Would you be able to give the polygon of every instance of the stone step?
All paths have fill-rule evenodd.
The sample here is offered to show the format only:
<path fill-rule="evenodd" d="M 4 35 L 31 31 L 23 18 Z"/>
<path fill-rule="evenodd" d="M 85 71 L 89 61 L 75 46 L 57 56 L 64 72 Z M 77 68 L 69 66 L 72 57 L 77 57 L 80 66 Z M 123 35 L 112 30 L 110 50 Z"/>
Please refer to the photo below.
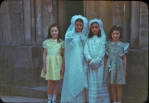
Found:
<path fill-rule="evenodd" d="M 33 97 L 31 98 L 47 98 L 47 86 L 38 86 L 31 88 L 27 87 L 23 87 L 13 86 L 11 88 L 11 95 L 16 96 Z M 59 86 L 57 98 L 57 102 L 61 101 L 60 100 L 60 96 L 61 98 L 60 94 L 61 96 L 61 87 Z"/>
<path fill-rule="evenodd" d="M 40 98 L 47 99 L 47 86 L 37 86 L 32 88 L 26 87 L 22 87 L 12 86 L 11 89 L 11 95 L 14 96 L 20 96 L 27 97 L 36 98 Z M 137 98 L 139 97 L 127 96 L 123 96 L 122 99 L 123 103 L 144 103 L 142 102 L 148 103 L 146 102 L 145 102 L 147 98 L 148 97 L 141 98 L 143 97 Z M 57 100 L 55 101 L 60 102 L 61 92 L 61 87 L 59 87 L 57 98 Z"/>
<path fill-rule="evenodd" d="M 14 86 L 9 87 L 12 89 L 10 89 L 11 91 L 10 95 L 11 93 L 11 95 L 20 96 L 32 97 L 39 98 L 47 98 L 47 86 L 41 86 L 31 87 L 33 88 L 29 87 L 26 87 Z M 58 93 L 58 97 L 60 97 L 61 92 L 62 88 L 62 82 L 64 81 L 60 80 L 59 83 Z"/>
<path fill-rule="evenodd" d="M 13 86 L 11 88 L 11 95 L 20 96 L 32 97 L 41 98 L 46 98 L 47 96 L 47 86 L 39 86 L 31 88 L 27 87 L 23 87 Z"/>

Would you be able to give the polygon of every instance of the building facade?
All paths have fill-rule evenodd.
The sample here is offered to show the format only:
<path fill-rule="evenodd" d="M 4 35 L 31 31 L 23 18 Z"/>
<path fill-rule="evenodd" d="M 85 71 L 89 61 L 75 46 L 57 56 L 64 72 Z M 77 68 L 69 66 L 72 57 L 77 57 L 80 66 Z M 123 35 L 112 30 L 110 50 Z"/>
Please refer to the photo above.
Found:
<path fill-rule="evenodd" d="M 123 37 L 122 41 L 131 43 L 130 44 L 129 54 L 127 54 L 128 67 L 127 70 L 128 74 L 127 79 L 127 83 L 124 87 L 124 97 L 128 97 L 141 98 L 136 103 L 147 98 L 148 70 L 148 28 L 149 30 L 148 21 L 148 7 L 146 3 L 139 1 L 102 1 L 82 0 L 78 1 L 62 0 L 4 0 L 1 5 L 0 10 L 0 87 L 7 88 L 2 92 L 9 93 L 11 86 L 28 87 L 34 87 L 40 85 L 47 85 L 46 81 L 40 78 L 40 74 L 42 67 L 42 55 L 43 51 L 42 46 L 42 42 L 46 39 L 49 25 L 53 23 L 57 23 L 60 25 L 62 33 L 62 39 L 64 39 L 65 33 L 70 23 L 70 20 L 73 15 L 80 14 L 86 16 L 89 20 L 95 18 L 100 18 L 103 22 L 105 31 L 107 36 L 110 29 L 113 25 L 118 24 L 123 27 Z"/>

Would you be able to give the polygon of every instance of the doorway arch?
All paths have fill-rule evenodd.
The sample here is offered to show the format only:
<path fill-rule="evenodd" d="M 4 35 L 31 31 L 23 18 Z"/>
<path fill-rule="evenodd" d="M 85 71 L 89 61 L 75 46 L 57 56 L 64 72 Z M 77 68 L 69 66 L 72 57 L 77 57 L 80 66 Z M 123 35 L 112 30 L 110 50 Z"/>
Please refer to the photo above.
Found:
<path fill-rule="evenodd" d="M 83 10 L 83 0 L 76 1 L 64 0 L 59 0 L 58 3 L 58 8 L 59 6 L 58 11 L 58 18 L 59 16 L 58 20 L 59 24 L 60 25 L 62 34 L 61 35 L 61 36 L 64 41 L 65 35 L 65 33 L 70 24 L 71 17 L 74 15 L 84 15 Z"/>

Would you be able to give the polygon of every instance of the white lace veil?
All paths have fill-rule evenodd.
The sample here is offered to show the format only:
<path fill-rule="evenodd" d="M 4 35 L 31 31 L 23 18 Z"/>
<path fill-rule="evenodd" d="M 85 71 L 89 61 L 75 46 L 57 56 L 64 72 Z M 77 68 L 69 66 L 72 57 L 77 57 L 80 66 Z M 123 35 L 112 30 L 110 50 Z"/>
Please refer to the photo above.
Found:
<path fill-rule="evenodd" d="M 83 17 L 85 16 L 80 15 L 76 15 L 71 18 L 71 23 L 69 27 L 66 32 L 65 39 L 70 36 L 72 35 L 70 34 L 73 34 L 75 31 L 75 21 L 79 18 L 83 20 L 83 29 L 81 34 L 85 35 L 85 37 L 88 33 L 88 22 L 87 18 Z M 70 32 L 71 32 L 72 33 L 70 33 Z"/>
<path fill-rule="evenodd" d="M 72 35 L 74 34 L 80 35 L 80 38 L 82 34 L 83 35 L 86 37 L 88 33 L 88 20 L 84 17 L 80 15 L 76 15 L 71 18 L 71 23 L 69 27 L 66 32 L 65 37 L 65 70 L 63 82 L 61 97 L 61 103 L 68 102 L 71 100 L 82 91 L 85 87 L 86 83 L 84 79 L 85 78 L 85 74 L 83 68 L 82 62 L 82 58 L 83 52 L 81 55 L 80 51 L 82 48 L 80 49 L 79 41 L 76 41 L 75 37 Z M 83 28 L 81 32 L 79 32 L 79 34 L 75 31 L 75 21 L 79 18 L 83 20 Z M 75 41 L 73 45 L 72 46 L 72 41 Z"/>
<path fill-rule="evenodd" d="M 101 37 L 104 43 L 106 43 L 106 37 L 103 27 L 103 23 L 101 19 L 100 19 L 94 18 L 96 19 L 91 19 L 89 22 L 89 29 L 93 22 L 94 24 L 94 22 L 98 23 L 98 24 L 100 27 L 101 33 Z"/>

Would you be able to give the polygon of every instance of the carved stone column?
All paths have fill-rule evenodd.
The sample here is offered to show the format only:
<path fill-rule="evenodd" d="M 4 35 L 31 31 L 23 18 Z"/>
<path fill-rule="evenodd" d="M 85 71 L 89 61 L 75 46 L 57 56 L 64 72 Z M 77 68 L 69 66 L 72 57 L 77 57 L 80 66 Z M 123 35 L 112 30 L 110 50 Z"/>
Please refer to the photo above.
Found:
<path fill-rule="evenodd" d="M 24 40 L 25 44 L 31 43 L 31 5 L 30 0 L 23 0 L 23 6 L 24 4 L 23 8 L 24 12 L 23 10 L 24 14 L 24 18 L 23 16 L 24 20 Z"/>
<path fill-rule="evenodd" d="M 136 1 L 132 1 L 131 6 L 131 46 L 139 46 L 139 35 L 140 21 L 140 2 Z"/>
<path fill-rule="evenodd" d="M 148 15 L 149 17 L 148 10 L 148 5 L 142 2 L 140 2 L 140 26 L 139 41 L 139 46 L 148 47 L 148 29 L 149 31 L 148 22 Z"/>
<path fill-rule="evenodd" d="M 59 0 L 58 2 L 59 8 L 58 12 L 59 16 L 58 14 L 59 18 L 58 22 L 59 20 L 59 25 L 61 28 L 61 34 L 62 32 L 61 36 L 64 41 L 66 30 L 67 30 L 66 26 L 63 25 L 66 25 L 66 20 L 67 22 L 66 18 L 67 20 L 66 14 L 66 10 L 64 0 Z"/>
<path fill-rule="evenodd" d="M 35 26 L 35 0 L 30 0 L 31 6 L 31 39 L 32 43 L 33 43 L 37 42 L 35 40 L 36 36 L 35 31 L 36 27 Z"/>
<path fill-rule="evenodd" d="M 10 41 L 12 41 L 11 30 L 10 32 L 11 28 L 10 22 L 11 24 L 10 18 L 9 5 L 8 7 L 9 3 L 10 2 L 6 1 L 2 3 L 1 6 L 1 25 L 2 23 L 1 27 L 2 29 L 1 33 L 2 31 L 1 36 L 2 41 L 1 42 L 3 41 L 3 43 L 8 44 L 9 44 Z"/>
<path fill-rule="evenodd" d="M 131 37 L 130 30 L 130 13 L 131 15 L 130 11 L 131 13 L 130 8 L 131 10 L 130 6 L 131 2 L 129 1 L 125 1 L 124 4 L 124 8 L 123 6 L 124 10 L 124 17 L 123 21 L 124 19 L 123 28 L 123 41 L 126 42 L 130 42 L 130 35 Z"/>
<path fill-rule="evenodd" d="M 35 10 L 36 24 L 36 43 L 42 43 L 42 16 L 41 7 L 42 9 L 41 4 L 41 0 L 35 0 Z"/>

